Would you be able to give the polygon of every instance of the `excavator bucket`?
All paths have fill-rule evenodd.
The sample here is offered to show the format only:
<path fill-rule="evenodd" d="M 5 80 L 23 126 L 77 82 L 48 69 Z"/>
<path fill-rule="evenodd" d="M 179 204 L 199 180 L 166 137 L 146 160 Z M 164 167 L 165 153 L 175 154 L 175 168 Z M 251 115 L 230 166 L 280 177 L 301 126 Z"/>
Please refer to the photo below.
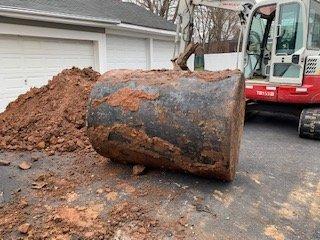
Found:
<path fill-rule="evenodd" d="M 242 74 L 237 71 L 207 72 L 171 71 L 164 70 L 152 71 L 113 70 L 104 74 L 92 90 L 87 113 L 87 130 L 91 144 L 98 153 L 117 162 L 144 165 L 153 168 L 160 168 L 178 171 L 182 171 L 206 177 L 212 177 L 223 180 L 230 181 L 234 179 L 243 129 L 245 105 L 244 92 L 244 82 Z"/>

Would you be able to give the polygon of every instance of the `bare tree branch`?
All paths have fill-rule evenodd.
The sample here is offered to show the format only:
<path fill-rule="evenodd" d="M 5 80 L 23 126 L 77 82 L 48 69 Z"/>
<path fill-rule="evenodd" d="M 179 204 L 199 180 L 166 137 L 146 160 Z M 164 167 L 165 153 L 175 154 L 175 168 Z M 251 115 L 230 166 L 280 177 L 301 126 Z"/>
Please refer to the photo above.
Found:
<path fill-rule="evenodd" d="M 226 41 L 231 40 L 236 38 L 239 32 L 240 24 L 238 16 L 235 12 L 221 9 L 200 6 L 195 8 L 194 17 L 194 41 L 199 43 L 203 48 L 206 52 L 213 48 L 217 49 L 222 51 Z M 131 2 L 145 8 L 151 12 L 169 21 L 176 22 L 178 10 L 178 6 L 179 0 L 123 0 L 126 1 Z"/>

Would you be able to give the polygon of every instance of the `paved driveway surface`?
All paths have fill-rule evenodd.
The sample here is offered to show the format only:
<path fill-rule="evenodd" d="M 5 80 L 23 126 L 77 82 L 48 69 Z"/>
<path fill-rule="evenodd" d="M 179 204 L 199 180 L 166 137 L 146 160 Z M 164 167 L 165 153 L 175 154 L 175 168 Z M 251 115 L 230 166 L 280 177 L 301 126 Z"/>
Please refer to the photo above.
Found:
<path fill-rule="evenodd" d="M 296 119 L 281 116 L 259 115 L 247 122 L 245 128 L 237 177 L 233 183 L 224 183 L 181 174 L 151 170 L 145 175 L 138 177 L 132 177 L 130 167 L 99 160 L 91 156 L 83 156 L 80 161 L 75 155 L 46 156 L 41 153 L 32 153 L 40 158 L 32 164 L 32 169 L 22 172 L 17 166 L 22 160 L 31 161 L 31 153 L 1 152 L 0 158 L 10 160 L 12 165 L 0 168 L 0 193 L 3 192 L 2 201 L 6 202 L 0 210 L 0 234 L 4 238 L 22 236 L 17 230 L 18 225 L 27 222 L 32 225 L 31 235 L 43 234 L 43 229 L 52 228 L 55 224 L 54 220 L 51 225 L 41 226 L 50 223 L 50 219 L 45 219 L 48 211 L 55 215 L 61 206 L 75 207 L 86 206 L 92 202 L 101 204 L 102 208 L 98 211 L 99 219 L 94 219 L 96 227 L 102 221 L 108 221 L 110 209 L 118 203 L 129 201 L 149 210 L 145 214 L 157 221 L 157 227 L 138 234 L 152 234 L 147 236 L 157 236 L 161 239 L 255 239 L 259 240 L 270 239 L 280 240 L 285 239 L 320 239 L 320 142 L 299 138 L 296 129 L 298 124 Z M 73 237 L 83 237 L 87 230 L 78 226 L 76 222 L 65 222 L 70 227 L 66 230 L 55 229 L 49 233 Z M 40 189 L 32 189 L 36 176 L 50 171 L 48 185 Z M 27 199 L 29 205 L 14 215 L 9 209 L 22 198 Z M 36 216 L 33 206 L 50 206 Z M 69 183 L 64 187 L 60 187 L 58 179 L 65 179 Z M 123 231 L 117 239 L 125 239 L 125 229 Z M 23 220 L 12 220 L 11 215 Z M 119 236 L 119 231 L 115 231 Z M 50 188 L 51 183 L 54 187 Z"/>

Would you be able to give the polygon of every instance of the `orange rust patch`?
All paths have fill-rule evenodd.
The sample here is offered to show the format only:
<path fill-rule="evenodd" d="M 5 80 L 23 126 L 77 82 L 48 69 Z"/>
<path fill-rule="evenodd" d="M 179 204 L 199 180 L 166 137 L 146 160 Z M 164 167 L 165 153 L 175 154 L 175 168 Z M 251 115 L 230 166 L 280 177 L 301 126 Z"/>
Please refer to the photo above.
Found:
<path fill-rule="evenodd" d="M 130 127 L 124 124 L 115 124 L 112 126 L 100 126 L 88 128 L 88 135 L 91 140 L 92 144 L 98 153 L 115 161 L 125 163 L 139 164 L 153 168 L 154 167 L 158 167 L 166 169 L 185 171 L 198 175 L 210 177 L 214 176 L 219 179 L 230 180 L 230 170 L 224 158 L 214 159 L 214 164 L 206 164 L 200 163 L 182 153 L 181 149 L 177 146 L 161 138 L 148 136 L 144 131 Z M 115 133 L 121 136 L 127 142 L 109 140 L 108 137 L 110 133 Z"/>
<path fill-rule="evenodd" d="M 128 110 L 134 112 L 139 110 L 139 107 L 142 100 L 156 100 L 159 96 L 159 94 L 153 94 L 147 93 L 141 90 L 135 90 L 128 88 L 122 88 L 116 92 L 112 94 L 111 94 L 103 99 L 93 101 L 93 105 L 96 107 L 102 103 L 107 102 L 110 106 L 115 107 L 120 107 L 125 110 Z"/>

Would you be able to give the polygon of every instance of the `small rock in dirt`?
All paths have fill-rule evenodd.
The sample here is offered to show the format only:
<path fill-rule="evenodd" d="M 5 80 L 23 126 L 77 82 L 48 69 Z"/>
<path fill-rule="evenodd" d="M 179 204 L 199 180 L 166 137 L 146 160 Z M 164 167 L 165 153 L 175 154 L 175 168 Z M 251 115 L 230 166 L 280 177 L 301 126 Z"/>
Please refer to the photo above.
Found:
<path fill-rule="evenodd" d="M 197 203 L 195 205 L 194 203 L 196 210 L 196 211 L 201 212 L 209 213 L 213 215 L 214 216 L 216 216 L 215 212 L 214 214 L 213 212 L 209 207 L 209 206 L 203 204 Z"/>
<path fill-rule="evenodd" d="M 134 165 L 132 171 L 134 176 L 136 176 L 141 175 L 145 173 L 146 167 L 142 165 Z"/>
<path fill-rule="evenodd" d="M 55 153 L 55 151 L 51 150 L 52 151 L 48 151 L 47 154 L 49 156 L 53 156 Z"/>
<path fill-rule="evenodd" d="M 29 205 L 27 200 L 25 199 L 21 199 L 20 203 L 22 208 L 24 208 L 28 206 Z"/>
<path fill-rule="evenodd" d="M 31 156 L 31 160 L 34 162 L 35 162 L 39 160 L 39 157 L 37 156 Z"/>
<path fill-rule="evenodd" d="M 32 189 L 41 189 L 45 187 L 46 185 L 47 187 L 47 183 L 45 182 L 33 182 L 32 185 Z"/>
<path fill-rule="evenodd" d="M 104 190 L 100 188 L 101 189 L 97 189 L 96 193 L 98 194 L 102 194 L 104 191 Z"/>
<path fill-rule="evenodd" d="M 5 200 L 4 199 L 3 192 L 0 192 L 0 207 L 4 202 Z"/>
<path fill-rule="evenodd" d="M 40 174 L 35 177 L 37 178 L 34 178 L 34 181 L 37 182 L 43 182 L 47 179 L 53 176 L 53 174 L 51 173 L 40 173 Z"/>
<path fill-rule="evenodd" d="M 147 229 L 143 227 L 139 228 L 138 232 L 142 234 L 146 234 L 147 233 Z"/>
<path fill-rule="evenodd" d="M 10 161 L 4 160 L 0 160 L 0 166 L 8 166 L 12 163 Z"/>
<path fill-rule="evenodd" d="M 27 170 L 31 168 L 31 164 L 25 161 L 23 161 L 19 166 L 19 168 L 23 170 Z"/>
<path fill-rule="evenodd" d="M 43 149 L 47 146 L 46 145 L 44 141 L 42 141 L 38 143 L 37 146 L 39 149 Z"/>
<path fill-rule="evenodd" d="M 106 194 L 106 197 L 108 201 L 115 201 L 118 197 L 118 193 L 116 192 L 108 192 L 110 193 Z"/>
<path fill-rule="evenodd" d="M 33 149 L 33 147 L 31 146 L 27 146 L 27 150 L 30 151 L 34 150 Z"/>
<path fill-rule="evenodd" d="M 75 208 L 79 211 L 83 211 L 87 210 L 87 207 L 83 206 L 79 206 Z"/>
<path fill-rule="evenodd" d="M 30 224 L 26 223 L 21 225 L 20 225 L 18 229 L 21 234 L 27 234 L 29 232 L 30 228 Z"/>
<path fill-rule="evenodd" d="M 79 197 L 77 193 L 73 192 L 69 192 L 71 193 L 67 193 L 65 198 L 68 203 L 74 202 Z"/>
<path fill-rule="evenodd" d="M 14 195 L 20 193 L 22 191 L 21 188 L 20 188 L 13 190 L 11 193 L 11 195 Z"/>
<path fill-rule="evenodd" d="M 91 232 L 87 232 L 83 235 L 87 238 L 92 238 L 94 236 L 94 232 L 90 231 Z"/>

